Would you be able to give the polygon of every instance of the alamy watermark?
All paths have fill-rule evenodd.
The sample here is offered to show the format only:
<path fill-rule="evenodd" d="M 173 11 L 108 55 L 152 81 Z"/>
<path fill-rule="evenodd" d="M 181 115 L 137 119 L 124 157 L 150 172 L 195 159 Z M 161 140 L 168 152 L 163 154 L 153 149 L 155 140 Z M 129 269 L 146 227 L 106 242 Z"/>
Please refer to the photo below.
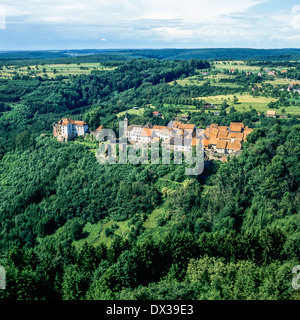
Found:
<path fill-rule="evenodd" d="M 144 133 L 142 127 L 139 132 L 130 134 L 123 122 L 119 121 L 119 137 L 117 138 L 115 132 L 110 129 L 102 129 L 96 136 L 96 140 L 101 143 L 96 153 L 97 159 L 100 164 L 110 163 L 111 164 L 170 164 L 172 159 L 174 164 L 182 164 L 184 157 L 184 162 L 187 166 L 185 169 L 185 175 L 200 175 L 204 169 L 204 151 L 202 145 L 204 131 L 199 129 L 189 130 L 168 130 L 167 134 L 162 130 L 158 130 L 146 129 Z"/>
<path fill-rule="evenodd" d="M 0 266 L 0 289 L 5 289 L 6 287 L 6 272 L 4 267 L 2 266 Z"/>
<path fill-rule="evenodd" d="M 0 6 L 0 30 L 2 29 L 6 29 L 6 14 L 5 7 L 1 5 Z"/>
<path fill-rule="evenodd" d="M 292 269 L 292 273 L 297 275 L 292 279 L 292 288 L 296 290 L 300 289 L 300 283 L 297 282 L 300 280 L 300 265 L 295 265 Z"/>

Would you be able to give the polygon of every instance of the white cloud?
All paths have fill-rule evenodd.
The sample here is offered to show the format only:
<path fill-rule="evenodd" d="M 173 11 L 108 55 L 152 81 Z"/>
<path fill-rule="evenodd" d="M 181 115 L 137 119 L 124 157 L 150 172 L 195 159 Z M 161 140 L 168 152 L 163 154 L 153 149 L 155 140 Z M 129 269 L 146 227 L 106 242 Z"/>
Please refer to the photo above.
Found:
<path fill-rule="evenodd" d="M 212 19 L 217 19 L 221 15 L 243 12 L 249 8 L 259 3 L 263 2 L 263 0 L 231 0 L 227 1 L 219 0 L 184 0 L 114 0 L 110 1 L 104 0 L 88 0 L 84 1 L 74 0 L 54 0 L 50 2 L 49 0 L 36 0 L 20 1 L 2 0 L 7 8 L 7 15 L 13 17 L 18 16 L 22 16 L 26 22 L 45 23 L 58 23 L 74 24 L 78 23 L 87 24 L 92 24 L 112 23 L 116 21 L 128 21 L 138 19 L 179 19 L 200 21 L 204 21 L 208 22 Z"/>
<path fill-rule="evenodd" d="M 300 30 L 300 5 L 297 5 L 293 7 L 291 13 L 292 11 L 292 19 L 291 23 L 293 28 L 298 30 L 299 28 Z"/>
<path fill-rule="evenodd" d="M 287 4 L 272 10 L 272 0 L 135 0 L 26 0 L 0 0 L 7 12 L 7 25 L 36 25 L 43 26 L 46 30 L 51 28 L 62 39 L 80 39 L 97 41 L 103 46 L 113 45 L 115 40 L 130 45 L 131 41 L 135 43 L 152 43 L 156 41 L 161 44 L 214 43 L 220 46 L 237 43 L 244 43 L 248 46 L 259 43 L 267 43 L 269 39 L 275 42 L 276 46 L 282 46 L 289 41 L 296 43 L 300 27 L 300 13 L 299 6 L 289 7 Z M 264 13 L 259 10 L 252 10 L 257 5 L 267 2 L 270 10 Z"/>
<path fill-rule="evenodd" d="M 0 5 L 0 30 L 3 29 L 7 28 L 6 27 L 6 11 L 4 7 Z"/>

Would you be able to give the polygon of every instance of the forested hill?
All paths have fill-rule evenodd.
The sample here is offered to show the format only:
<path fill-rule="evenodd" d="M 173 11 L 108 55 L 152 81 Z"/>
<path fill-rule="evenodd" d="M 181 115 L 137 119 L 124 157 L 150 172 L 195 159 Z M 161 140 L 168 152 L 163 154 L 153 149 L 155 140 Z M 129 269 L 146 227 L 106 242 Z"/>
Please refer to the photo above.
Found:
<path fill-rule="evenodd" d="M 24 63 L 4 64 L 1 70 L 0 89 L 0 264 L 6 268 L 6 290 L 0 290 L 0 299 L 276 299 L 300 299 L 299 292 L 291 286 L 293 266 L 299 265 L 300 231 L 299 193 L 300 175 L 300 150 L 299 93 L 288 89 L 287 76 L 298 77 L 299 62 L 286 63 L 284 76 L 278 71 L 279 76 L 275 80 L 261 67 L 244 63 L 214 62 L 200 59 L 182 60 L 126 59 L 117 61 L 89 62 L 85 64 L 33 65 L 31 59 Z M 148 164 L 104 165 L 98 164 L 95 154 L 99 144 L 88 135 L 63 144 L 52 138 L 52 123 L 66 117 L 86 121 L 92 130 L 102 125 L 117 132 L 119 121 L 127 110 L 130 124 L 148 124 L 164 125 L 185 113 L 190 117 L 189 122 L 202 129 L 214 122 L 223 127 L 233 122 L 241 122 L 254 129 L 248 136 L 239 157 L 230 156 L 226 163 L 217 159 L 206 163 L 204 173 L 198 176 L 185 176 L 185 164 L 155 165 Z M 243 99 L 248 99 L 263 111 L 269 108 L 281 113 L 277 118 L 267 117 Z M 204 108 L 204 100 L 214 101 L 218 104 L 218 114 Z M 163 117 L 153 117 L 153 110 L 159 110 Z M 242 71 L 228 74 L 233 67 Z M 232 82 L 220 82 L 222 78 Z"/>
<path fill-rule="evenodd" d="M 35 299 L 229 299 L 297 299 L 297 291 L 291 288 L 291 268 L 299 262 L 299 156 L 299 125 L 288 122 L 258 130 L 249 136 L 249 140 L 242 155 L 212 169 L 209 179 L 187 178 L 183 173 L 184 167 L 177 165 L 104 166 L 98 164 L 94 156 L 84 147 L 74 143 L 62 144 L 44 137 L 37 138 L 34 150 L 8 152 L 1 161 L 1 196 L 0 200 L 1 220 L 1 250 L 7 252 L 7 289 L 0 292 L 2 298 Z M 96 241 L 102 225 L 106 225 L 105 238 L 114 235 L 109 246 L 103 242 L 85 242 L 91 231 Z M 158 208 L 162 212 L 159 223 L 152 229 L 147 229 L 147 221 Z M 114 234 L 121 227 L 125 233 Z"/>
<path fill-rule="evenodd" d="M 261 49 L 239 48 L 206 48 L 204 49 L 127 49 L 103 50 L 99 49 L 77 50 L 36 51 L 20 51 L 0 52 L 0 61 L 8 61 L 30 59 L 36 60 L 47 59 L 54 59 L 62 63 L 66 61 L 79 62 L 91 61 L 91 59 L 95 61 L 104 61 L 127 60 L 133 58 L 140 58 L 161 59 L 176 60 L 181 59 L 185 60 L 192 59 L 218 59 L 247 60 L 247 59 L 275 61 L 288 60 L 300 60 L 300 49 Z"/>

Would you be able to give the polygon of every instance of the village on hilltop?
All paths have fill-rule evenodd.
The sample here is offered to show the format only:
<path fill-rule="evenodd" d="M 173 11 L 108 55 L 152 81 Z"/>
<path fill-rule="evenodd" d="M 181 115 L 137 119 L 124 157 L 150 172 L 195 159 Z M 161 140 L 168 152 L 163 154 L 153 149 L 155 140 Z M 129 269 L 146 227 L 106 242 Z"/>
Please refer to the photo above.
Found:
<path fill-rule="evenodd" d="M 253 130 L 242 123 L 234 122 L 230 123 L 230 126 L 220 126 L 217 124 L 212 124 L 203 130 L 196 130 L 195 124 L 188 124 L 177 120 L 169 122 L 167 126 L 155 125 L 150 124 L 144 125 L 129 124 L 128 116 L 126 111 L 124 121 L 124 131 L 129 143 L 132 145 L 149 144 L 155 142 L 161 142 L 162 146 L 168 149 L 178 151 L 190 151 L 201 143 L 208 157 L 216 155 L 226 156 L 233 153 L 239 153 L 242 148 L 242 142 L 245 141 L 249 133 Z M 69 118 L 64 118 L 53 124 L 53 135 L 59 142 L 66 142 L 80 136 L 84 136 L 89 133 L 97 139 L 97 135 L 103 130 L 103 126 L 99 126 L 95 131 L 89 131 L 86 123 L 82 121 L 75 121 Z"/>
<path fill-rule="evenodd" d="M 204 132 L 203 146 L 205 151 L 211 151 L 223 155 L 230 154 L 241 151 L 242 147 L 242 141 L 246 141 L 247 136 L 254 130 L 249 128 L 242 123 L 233 122 L 228 126 L 220 126 L 217 124 L 212 124 L 205 129 Z"/>

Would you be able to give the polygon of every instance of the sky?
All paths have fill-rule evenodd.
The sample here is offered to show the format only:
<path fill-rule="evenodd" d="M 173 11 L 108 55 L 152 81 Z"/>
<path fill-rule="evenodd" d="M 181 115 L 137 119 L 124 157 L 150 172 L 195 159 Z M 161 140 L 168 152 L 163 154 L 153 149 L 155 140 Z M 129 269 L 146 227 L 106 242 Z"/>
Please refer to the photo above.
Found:
<path fill-rule="evenodd" d="M 300 48 L 300 0 L 178 0 L 5 0 L 0 0 L 0 51 L 17 50 L 49 50 L 82 49 L 167 48 Z"/>

